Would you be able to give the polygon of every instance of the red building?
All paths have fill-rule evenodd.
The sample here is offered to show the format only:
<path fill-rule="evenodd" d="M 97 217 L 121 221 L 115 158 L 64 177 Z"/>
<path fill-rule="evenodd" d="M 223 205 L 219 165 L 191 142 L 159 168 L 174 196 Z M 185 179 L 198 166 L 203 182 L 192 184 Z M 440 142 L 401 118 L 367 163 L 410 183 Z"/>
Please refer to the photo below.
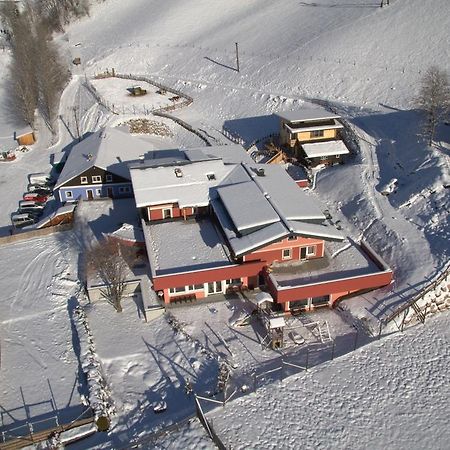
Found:
<path fill-rule="evenodd" d="M 136 204 L 141 213 L 145 240 L 150 262 L 153 288 L 166 303 L 182 300 L 203 298 L 212 295 L 266 286 L 279 306 L 286 311 L 297 309 L 309 309 L 330 304 L 346 295 L 387 285 L 392 281 L 392 272 L 367 244 L 360 245 L 344 237 L 325 216 L 316 198 L 301 189 L 281 166 L 256 164 L 249 160 L 245 152 L 237 146 L 221 146 L 187 150 L 167 159 L 161 151 L 160 158 L 149 160 L 130 166 L 130 170 Z"/>

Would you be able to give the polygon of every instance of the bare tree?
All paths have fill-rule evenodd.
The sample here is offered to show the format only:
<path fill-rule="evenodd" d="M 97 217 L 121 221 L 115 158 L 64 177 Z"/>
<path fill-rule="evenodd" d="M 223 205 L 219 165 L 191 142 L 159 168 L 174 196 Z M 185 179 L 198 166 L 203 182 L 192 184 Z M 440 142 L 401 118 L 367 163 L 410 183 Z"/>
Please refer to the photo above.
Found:
<path fill-rule="evenodd" d="M 416 99 L 416 104 L 425 114 L 425 116 L 422 128 L 423 134 L 426 138 L 430 146 L 433 141 L 437 126 L 446 118 L 450 110 L 450 93 L 449 78 L 447 72 L 435 66 L 431 66 L 422 79 L 422 83 L 419 95 Z"/>
<path fill-rule="evenodd" d="M 60 57 L 56 45 L 52 40 L 47 28 L 41 21 L 35 26 L 36 42 L 36 74 L 39 88 L 41 111 L 48 124 L 50 129 L 54 131 L 54 126 L 57 115 L 59 102 L 62 92 L 69 78 L 69 72 L 64 67 L 60 60 Z"/>
<path fill-rule="evenodd" d="M 20 13 L 15 4 L 9 2 L 2 5 L 0 12 L 1 17 L 11 36 L 12 62 L 10 66 L 11 79 L 13 80 L 13 88 L 11 92 L 12 102 L 19 116 L 27 123 L 32 126 L 34 125 L 35 112 L 38 105 L 39 91 L 35 71 L 35 45 L 32 33 L 29 32 L 29 25 L 26 20 L 24 14 Z"/>
<path fill-rule="evenodd" d="M 98 276 L 105 286 L 100 291 L 103 297 L 115 308 L 117 312 L 122 312 L 121 301 L 124 293 L 126 277 L 129 269 L 129 265 L 132 265 L 135 254 L 134 249 L 123 245 L 113 239 L 106 239 L 94 245 L 87 253 L 86 258 L 86 272 L 88 276 Z"/>

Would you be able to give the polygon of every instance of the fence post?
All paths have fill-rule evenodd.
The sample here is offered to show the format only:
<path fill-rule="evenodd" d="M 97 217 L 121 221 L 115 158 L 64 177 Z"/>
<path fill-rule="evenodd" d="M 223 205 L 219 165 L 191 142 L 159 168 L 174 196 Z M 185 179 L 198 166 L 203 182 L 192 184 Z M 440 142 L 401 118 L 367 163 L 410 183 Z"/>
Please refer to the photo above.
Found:
<path fill-rule="evenodd" d="M 331 360 L 335 359 L 334 358 L 335 346 L 335 342 L 333 339 L 332 351 L 331 356 Z"/>
<path fill-rule="evenodd" d="M 307 348 L 306 359 L 306 365 L 305 363 L 306 370 L 308 370 L 309 358 L 309 348 Z"/>
<path fill-rule="evenodd" d="M 354 350 L 356 350 L 357 346 L 358 336 L 359 332 L 357 328 L 356 329 L 355 337 L 354 346 Z"/>
<path fill-rule="evenodd" d="M 378 340 L 380 340 L 381 337 L 382 329 L 383 322 L 380 320 L 380 323 L 378 336 Z"/>

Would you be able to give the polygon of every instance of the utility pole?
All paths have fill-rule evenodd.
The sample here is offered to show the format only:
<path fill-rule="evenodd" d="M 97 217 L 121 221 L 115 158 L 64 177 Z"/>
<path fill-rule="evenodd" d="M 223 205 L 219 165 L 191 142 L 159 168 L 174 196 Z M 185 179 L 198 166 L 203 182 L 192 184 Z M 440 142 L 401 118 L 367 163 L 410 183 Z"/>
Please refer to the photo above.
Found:
<path fill-rule="evenodd" d="M 239 61 L 239 59 L 238 44 L 236 41 L 235 45 L 236 51 L 236 62 L 237 72 L 240 72 Z"/>

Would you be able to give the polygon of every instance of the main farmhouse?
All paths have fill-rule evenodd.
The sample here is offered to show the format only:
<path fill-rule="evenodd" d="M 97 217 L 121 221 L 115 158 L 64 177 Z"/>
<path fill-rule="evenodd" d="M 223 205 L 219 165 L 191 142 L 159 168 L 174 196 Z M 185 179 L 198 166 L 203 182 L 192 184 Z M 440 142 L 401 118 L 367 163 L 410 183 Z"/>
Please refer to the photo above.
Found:
<path fill-rule="evenodd" d="M 364 242 L 357 243 L 344 235 L 326 216 L 316 197 L 298 186 L 282 165 L 256 164 L 240 145 L 228 145 L 186 149 L 150 150 L 146 143 L 119 130 L 108 129 L 93 135 L 72 149 L 79 154 L 71 154 L 58 182 L 59 195 L 62 201 L 71 201 L 76 197 L 88 199 L 115 196 L 133 195 L 141 223 L 150 266 L 151 287 L 165 304 L 263 288 L 270 292 L 278 309 L 286 311 L 309 310 L 322 306 L 331 306 L 337 300 L 349 295 L 387 285 L 392 281 L 392 272 L 376 253 Z M 115 157 L 121 142 L 128 147 L 127 154 L 137 156 L 127 163 Z"/>

